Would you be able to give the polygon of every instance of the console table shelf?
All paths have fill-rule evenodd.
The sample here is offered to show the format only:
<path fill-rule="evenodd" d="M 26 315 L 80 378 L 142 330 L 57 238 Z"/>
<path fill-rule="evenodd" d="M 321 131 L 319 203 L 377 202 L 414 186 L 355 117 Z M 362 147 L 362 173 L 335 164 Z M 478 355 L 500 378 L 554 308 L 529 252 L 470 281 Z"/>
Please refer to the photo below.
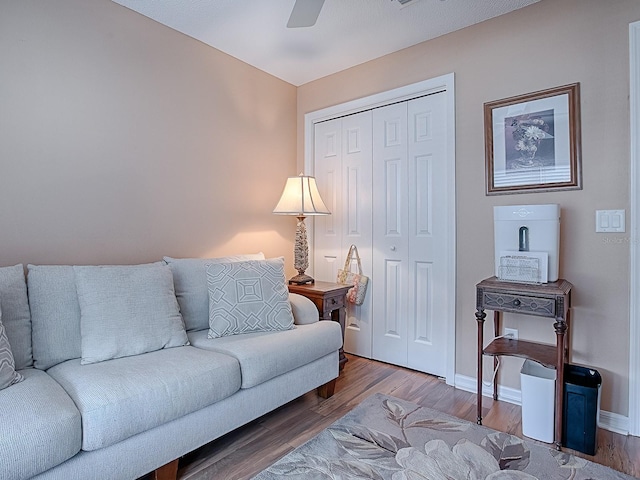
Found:
<path fill-rule="evenodd" d="M 571 294 L 572 284 L 562 279 L 542 285 L 535 285 L 500 281 L 495 277 L 489 277 L 476 285 L 476 319 L 478 327 L 477 373 L 477 423 L 482 424 L 482 389 L 483 355 L 494 356 L 494 369 L 498 367 L 497 356 L 513 356 L 533 360 L 547 367 L 556 369 L 555 410 L 555 443 L 558 450 L 561 446 L 563 404 L 564 366 L 569 360 L 569 346 Z M 501 336 L 501 316 L 503 312 L 515 313 L 556 319 L 554 325 L 557 345 L 553 346 L 530 341 L 510 339 Z M 494 338 L 485 348 L 483 334 L 486 315 L 485 309 L 494 311 Z M 497 382 L 493 383 L 493 398 L 497 400 Z"/>
<path fill-rule="evenodd" d="M 497 338 L 484 348 L 484 354 L 491 356 L 513 356 L 533 360 L 549 368 L 556 368 L 557 356 L 557 350 L 556 346 L 547 345 L 529 341 L 511 339 L 503 337 Z"/>

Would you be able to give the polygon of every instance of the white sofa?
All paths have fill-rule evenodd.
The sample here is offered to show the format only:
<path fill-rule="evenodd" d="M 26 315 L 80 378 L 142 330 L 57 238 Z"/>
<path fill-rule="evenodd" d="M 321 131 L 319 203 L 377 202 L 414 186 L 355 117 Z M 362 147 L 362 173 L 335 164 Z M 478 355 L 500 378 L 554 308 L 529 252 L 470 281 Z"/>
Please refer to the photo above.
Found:
<path fill-rule="evenodd" d="M 85 272 L 71 266 L 27 266 L 26 282 L 23 265 L 0 268 L 0 324 L 4 326 L 17 372 L 25 379 L 0 390 L 0 480 L 29 479 L 135 479 L 168 464 L 176 466 L 179 457 L 316 388 L 331 396 L 338 372 L 338 351 L 343 341 L 338 323 L 318 321 L 318 313 L 312 302 L 298 295 L 288 295 L 295 324 L 291 330 L 255 332 L 209 339 L 209 294 L 204 259 L 167 259 L 142 271 L 145 285 L 154 295 L 156 271 L 166 287 L 166 274 L 170 271 L 171 293 L 175 298 L 184 329 L 171 334 L 187 345 L 158 348 L 138 354 L 128 354 L 88 364 L 89 335 L 99 335 L 98 350 L 109 348 L 110 329 L 116 322 L 109 316 L 110 305 L 99 304 L 102 285 L 79 282 Z M 137 287 L 130 292 L 126 277 L 118 287 L 108 283 L 105 292 L 121 291 L 120 297 L 135 296 L 135 304 L 140 296 Z M 165 295 L 144 307 L 154 311 L 172 299 Z M 100 318 L 91 326 L 86 319 L 92 307 Z M 156 330 L 144 334 L 142 341 L 155 340 Z M 128 341 L 120 339 L 114 344 L 116 349 Z M 147 319 L 155 329 L 155 318 Z M 138 273 L 141 266 L 130 266 Z"/>

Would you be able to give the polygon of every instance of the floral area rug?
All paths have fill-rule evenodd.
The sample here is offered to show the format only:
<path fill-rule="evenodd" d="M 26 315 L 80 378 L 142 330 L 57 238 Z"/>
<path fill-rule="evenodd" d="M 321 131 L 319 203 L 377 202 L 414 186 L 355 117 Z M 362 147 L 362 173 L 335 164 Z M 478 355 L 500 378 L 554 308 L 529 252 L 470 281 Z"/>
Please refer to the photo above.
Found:
<path fill-rule="evenodd" d="M 627 479 L 634 478 L 604 466 L 500 432 L 386 395 L 377 394 L 368 398 L 351 412 L 256 476 L 254 480 L 296 479 L 449 480 L 496 479 L 505 480 L 527 479 L 600 480 Z"/>

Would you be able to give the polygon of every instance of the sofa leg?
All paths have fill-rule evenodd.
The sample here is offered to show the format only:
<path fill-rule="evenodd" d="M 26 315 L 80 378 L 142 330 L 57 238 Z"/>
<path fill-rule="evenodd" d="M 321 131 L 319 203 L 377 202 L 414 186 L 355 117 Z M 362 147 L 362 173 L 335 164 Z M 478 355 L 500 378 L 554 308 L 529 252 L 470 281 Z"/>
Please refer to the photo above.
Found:
<path fill-rule="evenodd" d="M 176 459 L 171 462 L 157 469 L 153 473 L 153 480 L 176 480 L 177 476 L 178 466 L 179 461 L 180 460 Z"/>
<path fill-rule="evenodd" d="M 318 387 L 317 392 L 319 396 L 326 399 L 334 395 L 336 380 L 335 378 L 327 383 Z"/>

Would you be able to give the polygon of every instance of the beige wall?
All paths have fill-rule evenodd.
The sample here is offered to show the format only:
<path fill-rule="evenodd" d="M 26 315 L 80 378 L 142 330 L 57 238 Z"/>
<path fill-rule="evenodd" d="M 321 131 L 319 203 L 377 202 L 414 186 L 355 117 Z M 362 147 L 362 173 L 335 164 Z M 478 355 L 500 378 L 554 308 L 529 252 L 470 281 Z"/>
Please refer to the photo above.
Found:
<path fill-rule="evenodd" d="M 296 87 L 107 0 L 7 0 L 0 3 L 0 266 L 21 263 L 131 263 L 157 260 L 164 256 L 201 256 L 262 250 L 269 256 L 283 255 L 291 265 L 295 219 L 271 215 L 287 176 L 295 174 Z"/>
<path fill-rule="evenodd" d="M 456 76 L 456 140 L 457 264 L 456 373 L 475 378 L 476 327 L 475 316 L 475 283 L 493 274 L 493 205 L 559 203 L 562 209 L 561 242 L 561 275 L 574 284 L 572 337 L 573 361 L 595 367 L 603 374 L 602 409 L 627 416 L 628 412 L 629 252 L 629 234 L 595 234 L 595 209 L 629 209 L 629 110 L 628 24 L 640 19 L 640 3 L 636 0 L 543 0 L 534 5 L 407 49 L 302 86 L 298 90 L 298 158 L 303 159 L 304 114 L 319 109 L 451 72 Z M 483 103 L 573 82 L 581 83 L 583 190 L 553 193 L 485 196 L 484 177 Z M 508 316 L 506 323 L 519 329 L 521 337 L 551 343 L 555 342 L 552 321 L 523 316 Z M 519 389 L 518 369 L 522 361 L 507 357 L 503 383 Z M 486 379 L 491 375 L 487 362 Z"/>

